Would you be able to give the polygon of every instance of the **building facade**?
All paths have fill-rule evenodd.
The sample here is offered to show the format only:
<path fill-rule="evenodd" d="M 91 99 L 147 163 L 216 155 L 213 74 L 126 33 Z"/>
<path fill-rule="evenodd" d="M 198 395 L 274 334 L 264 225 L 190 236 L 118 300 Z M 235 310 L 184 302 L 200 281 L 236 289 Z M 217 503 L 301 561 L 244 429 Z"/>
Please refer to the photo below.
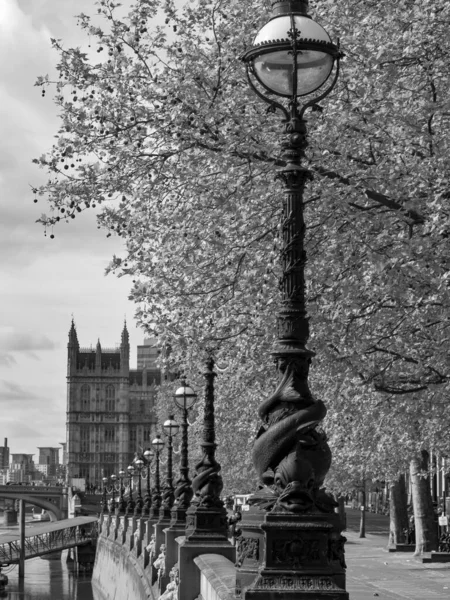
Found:
<path fill-rule="evenodd" d="M 4 445 L 2 448 L 0 445 L 0 469 L 5 469 L 9 468 L 9 460 L 10 456 L 8 444 L 8 439 L 4 437 Z"/>
<path fill-rule="evenodd" d="M 8 476 L 8 480 L 14 483 L 26 483 L 32 480 L 35 469 L 33 458 L 34 454 L 14 453 L 11 456 L 11 461 Z"/>
<path fill-rule="evenodd" d="M 45 472 L 46 476 L 56 476 L 59 470 L 59 454 L 60 448 L 56 447 L 38 447 L 39 453 L 38 465 L 35 465 L 36 468 L 43 473 Z"/>
<path fill-rule="evenodd" d="M 145 363 L 141 369 L 130 369 L 130 351 L 128 331 L 125 324 L 122 333 L 120 347 L 113 349 L 103 349 L 99 340 L 95 348 L 80 348 L 73 320 L 68 341 L 66 446 L 67 478 L 70 485 L 72 478 L 85 478 L 87 485 L 100 485 L 102 478 L 126 469 L 137 452 L 149 446 L 155 433 L 156 424 L 155 401 L 157 387 L 160 383 L 160 373 L 155 364 Z"/>

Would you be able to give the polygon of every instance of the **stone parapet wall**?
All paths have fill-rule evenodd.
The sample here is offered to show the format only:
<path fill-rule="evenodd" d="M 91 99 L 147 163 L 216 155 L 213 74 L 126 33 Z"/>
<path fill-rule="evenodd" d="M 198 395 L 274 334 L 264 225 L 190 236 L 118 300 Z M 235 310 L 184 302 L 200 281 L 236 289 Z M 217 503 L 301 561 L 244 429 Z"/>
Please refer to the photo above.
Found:
<path fill-rule="evenodd" d="M 155 600 L 151 584 L 151 567 L 149 554 L 145 542 L 145 523 L 136 523 L 136 519 L 132 517 L 122 517 L 118 519 L 108 516 L 102 518 L 100 523 L 101 531 L 98 539 L 96 556 L 92 579 L 95 595 L 98 600 Z M 140 539 L 136 539 L 139 535 Z"/>
<path fill-rule="evenodd" d="M 235 588 L 236 586 L 236 569 L 234 564 L 222 555 L 212 554 L 204 554 L 194 559 L 194 562 L 200 571 L 200 593 L 203 600 L 236 600 Z"/>
<path fill-rule="evenodd" d="M 236 577 L 235 561 L 235 549 L 228 541 L 201 543 L 198 539 L 194 545 L 185 543 L 185 536 L 180 536 L 173 539 L 167 534 L 166 539 L 174 548 L 172 554 L 179 560 L 176 564 L 167 566 L 166 553 L 155 554 L 154 524 L 147 519 L 130 516 L 102 515 L 99 524 L 99 534 L 92 580 L 95 600 L 184 600 L 201 595 L 206 600 L 235 600 L 234 590 Z M 184 577 L 178 577 L 181 570 Z"/>

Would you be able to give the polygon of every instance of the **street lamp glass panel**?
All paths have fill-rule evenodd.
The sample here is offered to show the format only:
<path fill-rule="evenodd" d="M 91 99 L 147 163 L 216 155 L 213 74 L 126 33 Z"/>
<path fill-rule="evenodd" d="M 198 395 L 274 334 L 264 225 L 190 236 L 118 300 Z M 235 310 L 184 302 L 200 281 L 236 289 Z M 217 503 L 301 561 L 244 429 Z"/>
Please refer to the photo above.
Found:
<path fill-rule="evenodd" d="M 152 444 L 158 452 L 163 448 L 164 444 L 164 443 L 161 438 L 160 435 L 157 435 L 155 439 L 152 442 Z"/>
<path fill-rule="evenodd" d="M 111 479 L 114 483 L 116 481 L 117 477 L 114 473 L 112 476 L 111 474 Z"/>
<path fill-rule="evenodd" d="M 197 398 L 197 394 L 193 390 L 193 389 L 188 386 L 184 386 L 177 389 L 174 396 L 175 402 L 179 407 L 183 409 L 187 409 L 187 410 L 191 408 L 195 402 Z"/>
<path fill-rule="evenodd" d="M 131 476 L 132 475 L 134 474 L 134 470 L 135 470 L 133 466 L 131 465 L 127 467 L 128 472 Z"/>
<path fill-rule="evenodd" d="M 108 480 L 108 478 L 107 477 L 103 477 L 102 481 L 106 484 Z"/>
<path fill-rule="evenodd" d="M 144 455 L 145 459 L 149 462 L 153 459 L 154 455 L 154 453 L 151 449 L 147 449 L 146 451 L 145 449 Z"/>
<path fill-rule="evenodd" d="M 119 477 L 121 478 L 125 477 L 125 471 L 121 470 L 120 472 L 119 470 Z"/>
<path fill-rule="evenodd" d="M 140 469 L 143 467 L 144 463 L 141 459 L 138 459 L 134 461 L 137 468 Z"/>
<path fill-rule="evenodd" d="M 288 49 L 274 49 L 274 51 L 264 52 L 264 47 L 281 42 L 290 43 L 289 36 L 291 29 L 291 21 L 289 16 L 282 16 L 270 21 L 260 30 L 254 41 L 254 47 L 261 45 L 261 53 L 252 60 L 257 78 L 270 90 L 277 94 L 288 96 L 293 95 L 293 78 L 294 62 L 292 52 Z M 330 53 L 317 49 L 317 43 L 324 42 L 331 44 L 331 40 L 326 31 L 314 21 L 305 17 L 296 15 L 294 19 L 296 28 L 299 33 L 297 40 L 298 44 L 303 47 L 297 51 L 297 89 L 295 93 L 301 96 L 309 94 L 319 88 L 328 78 L 333 68 L 334 58 Z M 315 44 L 315 49 L 304 48 L 308 43 Z"/>
<path fill-rule="evenodd" d="M 175 422 L 172 416 L 170 416 L 169 419 L 164 422 L 163 426 L 165 431 L 167 435 L 172 437 L 176 435 L 178 432 L 180 425 Z"/>

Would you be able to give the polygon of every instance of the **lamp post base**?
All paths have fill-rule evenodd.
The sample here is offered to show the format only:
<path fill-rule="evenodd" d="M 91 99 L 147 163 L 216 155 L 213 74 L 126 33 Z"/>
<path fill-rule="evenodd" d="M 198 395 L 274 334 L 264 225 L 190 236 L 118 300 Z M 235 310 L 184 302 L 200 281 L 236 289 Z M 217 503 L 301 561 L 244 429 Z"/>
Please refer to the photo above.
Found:
<path fill-rule="evenodd" d="M 345 573 L 344 544 L 346 540 L 341 534 L 342 528 L 339 515 L 334 513 L 324 513 L 296 514 L 285 512 L 267 512 L 252 505 L 239 524 L 242 534 L 237 539 L 237 558 L 236 595 L 245 600 L 271 600 L 275 597 L 291 598 L 297 600 L 348 600 L 349 596 L 345 589 Z"/>

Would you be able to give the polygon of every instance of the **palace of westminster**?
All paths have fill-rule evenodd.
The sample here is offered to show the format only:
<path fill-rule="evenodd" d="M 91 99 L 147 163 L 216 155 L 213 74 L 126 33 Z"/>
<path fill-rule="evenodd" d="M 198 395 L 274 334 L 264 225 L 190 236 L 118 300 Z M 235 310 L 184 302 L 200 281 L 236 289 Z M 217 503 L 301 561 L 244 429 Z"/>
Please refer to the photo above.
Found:
<path fill-rule="evenodd" d="M 149 339 L 145 341 L 145 345 L 137 347 L 137 369 L 130 369 L 130 349 L 128 332 L 125 324 L 122 331 L 120 346 L 115 349 L 102 348 L 99 340 L 95 349 L 80 347 L 74 321 L 69 331 L 67 377 L 67 411 L 66 460 L 68 481 L 83 477 L 87 484 L 100 482 L 102 477 L 116 474 L 133 460 L 136 450 L 148 448 L 155 433 L 156 423 L 155 402 L 156 392 L 161 380 L 160 370 L 156 367 L 157 351 Z"/>

